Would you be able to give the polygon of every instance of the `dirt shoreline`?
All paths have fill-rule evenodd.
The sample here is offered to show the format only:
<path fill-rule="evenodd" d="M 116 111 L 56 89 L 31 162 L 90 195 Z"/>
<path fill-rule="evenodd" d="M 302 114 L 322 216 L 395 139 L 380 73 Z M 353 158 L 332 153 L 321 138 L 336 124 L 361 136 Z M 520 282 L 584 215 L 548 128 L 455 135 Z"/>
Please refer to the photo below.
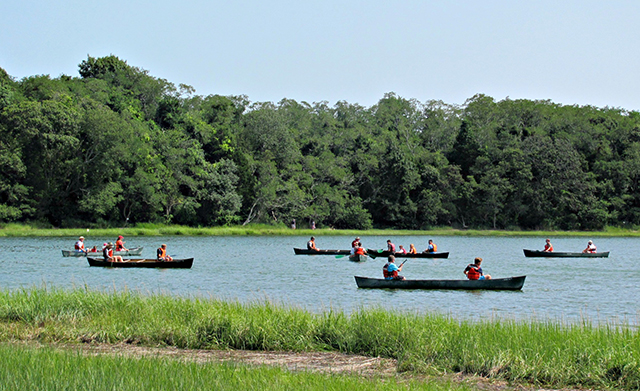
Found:
<path fill-rule="evenodd" d="M 414 380 L 427 382 L 463 384 L 476 389 L 486 391 L 596 391 L 589 389 L 549 389 L 536 387 L 528 385 L 511 385 L 504 381 L 459 373 L 440 376 L 427 376 L 396 372 L 397 360 L 331 352 L 281 352 L 237 350 L 205 350 L 179 349 L 171 347 L 145 347 L 126 344 L 46 344 L 22 343 L 26 346 L 78 351 L 88 355 L 115 355 L 129 357 L 167 358 L 199 363 L 220 362 L 231 362 L 257 366 L 262 365 L 281 367 L 291 371 L 304 371 L 354 375 L 369 378 L 393 379 L 399 382 Z"/>

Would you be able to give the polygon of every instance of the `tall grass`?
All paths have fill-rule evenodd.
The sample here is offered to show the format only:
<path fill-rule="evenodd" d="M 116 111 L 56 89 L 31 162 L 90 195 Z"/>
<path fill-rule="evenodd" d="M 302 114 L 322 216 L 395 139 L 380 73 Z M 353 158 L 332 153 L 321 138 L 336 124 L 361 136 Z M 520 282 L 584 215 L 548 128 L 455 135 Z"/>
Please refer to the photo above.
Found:
<path fill-rule="evenodd" d="M 602 237 L 640 237 L 640 231 L 633 229 L 627 229 L 610 227 L 602 231 L 593 232 L 587 231 L 533 231 L 511 230 L 463 230 L 444 227 L 422 230 L 371 229 L 367 230 L 340 230 L 324 228 L 315 230 L 307 229 L 292 230 L 283 224 L 275 225 L 257 224 L 217 227 L 194 227 L 141 223 L 134 226 L 115 228 L 86 227 L 82 228 L 49 228 L 37 227 L 24 224 L 8 224 L 0 225 L 0 237 L 75 237 L 80 235 L 89 236 L 110 236 L 114 237 L 118 235 L 133 236 L 170 236 L 174 235 L 195 236 L 289 236 L 293 235 L 336 236 L 375 236 L 392 235 L 396 236 L 417 235 L 452 236 L 533 236 L 546 237 L 591 236 L 596 235 Z"/>
<path fill-rule="evenodd" d="M 381 308 L 356 311 L 349 315 L 336 311 L 315 314 L 266 302 L 243 304 L 207 298 L 185 298 L 122 292 L 109 293 L 86 290 L 63 291 L 34 288 L 10 292 L 0 292 L 0 341 L 35 340 L 46 342 L 71 342 L 130 343 L 151 346 L 168 346 L 197 349 L 238 349 L 304 351 L 336 351 L 398 359 L 398 371 L 438 374 L 460 372 L 549 387 L 575 387 L 640 389 L 640 336 L 636 328 L 608 325 L 595 326 L 586 321 L 579 324 L 566 324 L 553 321 L 519 321 L 499 319 L 484 322 L 462 321 L 441 315 L 422 315 L 391 312 Z"/>
<path fill-rule="evenodd" d="M 53 350 L 49 348 L 39 349 L 0 345 L 0 390 L 117 390 L 121 391 L 138 390 L 280 390 L 397 390 L 416 389 L 432 391 L 454 389 L 462 390 L 467 388 L 445 384 L 429 384 L 414 382 L 400 383 L 396 381 L 381 382 L 377 380 L 345 375 L 331 375 L 303 372 L 292 373 L 279 368 L 256 367 L 227 363 L 208 363 L 202 364 L 154 357 L 131 358 L 120 356 L 89 356 L 74 352 Z"/>

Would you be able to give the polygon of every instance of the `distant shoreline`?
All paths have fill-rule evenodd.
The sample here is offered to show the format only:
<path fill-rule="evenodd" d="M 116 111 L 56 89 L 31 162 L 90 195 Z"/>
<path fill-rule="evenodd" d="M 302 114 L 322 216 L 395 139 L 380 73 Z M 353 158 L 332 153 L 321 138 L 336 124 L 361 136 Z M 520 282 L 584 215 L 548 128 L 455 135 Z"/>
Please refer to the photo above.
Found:
<path fill-rule="evenodd" d="M 111 236 L 123 235 L 128 237 L 145 236 L 318 236 L 412 236 L 483 236 L 508 237 L 640 237 L 640 231 L 610 227 L 602 231 L 524 231 L 460 229 L 455 229 L 446 227 L 426 230 L 406 230 L 384 229 L 359 230 L 319 229 L 298 229 L 294 230 L 284 226 L 256 225 L 221 227 L 204 227 L 170 226 L 143 224 L 132 227 L 109 228 L 39 228 L 27 225 L 15 224 L 0 225 L 0 237 L 44 237 Z"/>

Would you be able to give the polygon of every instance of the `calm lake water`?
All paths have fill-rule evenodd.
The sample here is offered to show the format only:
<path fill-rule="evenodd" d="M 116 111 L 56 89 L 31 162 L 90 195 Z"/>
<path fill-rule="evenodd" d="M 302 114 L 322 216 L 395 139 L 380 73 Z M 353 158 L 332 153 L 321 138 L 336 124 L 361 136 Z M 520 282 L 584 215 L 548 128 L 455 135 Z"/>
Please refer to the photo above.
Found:
<path fill-rule="evenodd" d="M 265 237 L 198 237 L 173 236 L 169 237 L 125 237 L 127 247 L 144 246 L 143 257 L 155 257 L 155 249 L 162 243 L 168 244 L 168 253 L 177 258 L 195 257 L 194 266 L 191 270 L 119 269 L 89 267 L 86 258 L 62 257 L 60 249 L 71 249 L 76 238 L 0 238 L 0 289 L 9 290 L 41 286 L 68 288 L 86 286 L 95 290 L 128 290 L 186 296 L 201 296 L 249 302 L 265 300 L 318 312 L 334 309 L 348 313 L 361 308 L 382 307 L 417 313 L 437 312 L 465 319 L 490 319 L 494 318 L 556 320 L 573 323 L 586 319 L 594 323 L 640 324 L 640 271 L 637 260 L 640 249 L 640 238 L 550 238 L 556 251 L 582 251 L 589 239 L 593 239 L 599 251 L 611 251 L 609 258 L 582 259 L 560 258 L 525 258 L 521 249 L 543 249 L 544 238 L 536 237 L 507 238 L 489 237 L 364 236 L 361 241 L 366 248 L 384 248 L 387 238 L 406 247 L 412 242 L 421 252 L 431 237 L 438 245 L 439 251 L 450 251 L 449 259 L 409 259 L 401 274 L 410 279 L 464 279 L 463 268 L 477 256 L 484 258 L 483 269 L 495 278 L 528 275 L 522 291 L 405 291 L 357 289 L 353 275 L 380 277 L 384 259 L 379 258 L 362 263 L 351 263 L 346 257 L 294 255 L 293 247 L 305 247 L 309 236 Z M 328 249 L 348 249 L 353 238 L 344 236 L 317 237 L 317 247 Z M 84 242 L 90 247 L 115 238 L 89 237 Z"/>

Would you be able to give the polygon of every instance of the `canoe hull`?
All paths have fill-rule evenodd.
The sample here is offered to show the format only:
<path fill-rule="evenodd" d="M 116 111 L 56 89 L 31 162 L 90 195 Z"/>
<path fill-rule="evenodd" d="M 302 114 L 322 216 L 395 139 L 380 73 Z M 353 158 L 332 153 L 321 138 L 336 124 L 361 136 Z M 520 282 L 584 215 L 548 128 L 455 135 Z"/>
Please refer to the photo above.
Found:
<path fill-rule="evenodd" d="M 109 262 L 99 258 L 95 258 L 87 257 L 90 266 L 95 267 L 131 268 L 177 268 L 188 269 L 192 267 L 194 258 L 178 259 L 174 259 L 173 261 L 165 262 L 160 262 L 155 259 L 134 259 L 124 260 L 124 262 Z"/>
<path fill-rule="evenodd" d="M 353 262 L 365 262 L 367 259 L 367 255 L 354 254 L 349 256 L 349 260 Z"/>
<path fill-rule="evenodd" d="M 557 258 L 605 258 L 609 256 L 609 252 L 586 253 L 566 252 L 546 252 L 539 250 L 533 250 L 523 249 L 525 257 L 534 257 Z"/>
<path fill-rule="evenodd" d="M 524 284 L 526 276 L 522 276 L 487 280 L 389 280 L 355 276 L 355 278 L 358 288 L 381 289 L 433 289 L 444 290 L 521 290 Z"/>
<path fill-rule="evenodd" d="M 349 255 L 351 250 L 312 250 L 301 248 L 294 248 L 294 253 L 297 255 Z"/>
<path fill-rule="evenodd" d="M 395 252 L 394 255 L 397 258 L 448 258 L 450 252 L 421 253 L 413 254 L 407 254 Z M 378 257 L 386 257 L 391 253 L 388 251 L 383 251 L 379 252 L 379 250 L 367 249 L 368 254 L 373 258 Z"/>
<path fill-rule="evenodd" d="M 143 247 L 136 247 L 138 248 L 133 248 L 126 251 L 114 251 L 114 255 L 125 256 L 137 256 L 141 254 Z M 83 257 L 87 256 L 87 254 L 73 250 L 62 250 L 63 257 Z M 102 256 L 102 250 L 95 252 L 89 252 L 88 256 Z"/>

